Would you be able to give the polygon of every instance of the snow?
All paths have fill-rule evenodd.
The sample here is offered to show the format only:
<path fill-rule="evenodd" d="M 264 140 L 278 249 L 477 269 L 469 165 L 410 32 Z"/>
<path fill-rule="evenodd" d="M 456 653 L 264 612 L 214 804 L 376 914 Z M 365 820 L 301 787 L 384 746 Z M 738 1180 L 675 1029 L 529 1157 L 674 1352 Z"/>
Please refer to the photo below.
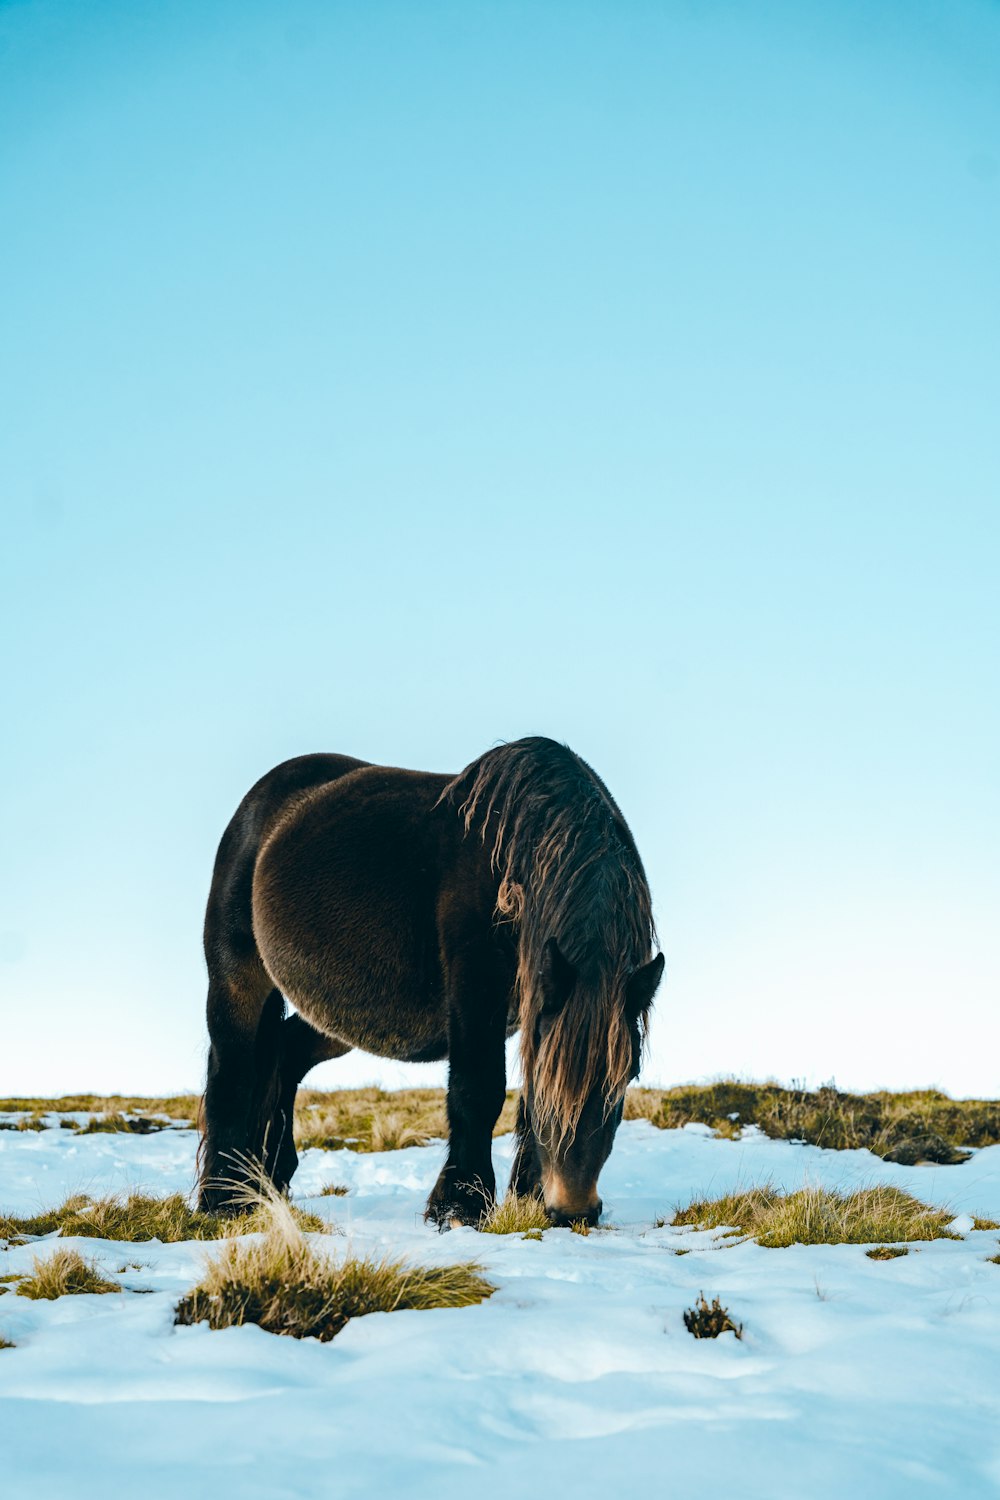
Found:
<path fill-rule="evenodd" d="M 422 1224 L 423 1204 L 442 1158 L 440 1144 L 380 1154 L 306 1151 L 294 1184 L 296 1197 L 346 1231 L 322 1242 L 337 1255 L 347 1246 L 429 1262 L 476 1258 L 500 1289 L 490 1301 L 469 1309 L 375 1315 L 355 1320 L 330 1344 L 275 1337 L 251 1326 L 218 1332 L 172 1325 L 173 1304 L 196 1280 L 207 1246 L 66 1241 L 97 1261 L 125 1285 L 126 1296 L 68 1296 L 53 1303 L 0 1295 L 0 1333 L 18 1347 L 0 1352 L 0 1453 L 5 1491 L 44 1500 L 106 1500 L 109 1491 L 152 1500 L 229 1496 L 274 1500 L 387 1495 L 439 1500 L 560 1493 L 600 1495 L 646 1487 L 658 1496 L 737 1494 L 741 1499 L 1000 1495 L 1000 1267 L 986 1260 L 1000 1249 L 1000 1232 L 972 1231 L 972 1214 L 1000 1219 L 1000 1146 L 982 1150 L 961 1166 L 903 1168 L 859 1152 L 834 1152 L 746 1133 L 740 1141 L 718 1140 L 700 1126 L 664 1132 L 634 1121 L 623 1126 L 600 1184 L 610 1227 L 583 1237 L 559 1229 L 534 1242 L 457 1230 L 441 1237 Z M 954 1213 L 963 1240 L 921 1243 L 896 1260 L 873 1262 L 860 1246 L 798 1246 L 780 1251 L 723 1241 L 711 1233 L 652 1227 L 680 1203 L 767 1181 L 791 1191 L 810 1181 L 843 1188 L 890 1182 Z M 0 1132 L 0 1207 L 22 1213 L 53 1206 L 75 1191 L 190 1189 L 195 1133 L 78 1136 L 52 1127 L 37 1133 Z M 745 1333 L 696 1342 L 681 1319 L 701 1291 L 721 1299 Z M 0 1274 L 27 1270 L 38 1245 L 0 1251 Z M 328 1181 L 349 1186 L 348 1197 L 314 1197 Z M 495 1143 L 500 1175 L 509 1167 L 510 1141 Z"/>

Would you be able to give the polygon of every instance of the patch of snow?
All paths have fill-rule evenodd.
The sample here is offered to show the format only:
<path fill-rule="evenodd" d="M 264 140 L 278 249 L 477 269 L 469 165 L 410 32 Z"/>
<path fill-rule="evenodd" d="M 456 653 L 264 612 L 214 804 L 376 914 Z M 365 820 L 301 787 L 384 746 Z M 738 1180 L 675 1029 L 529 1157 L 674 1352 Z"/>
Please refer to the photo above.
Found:
<path fill-rule="evenodd" d="M 421 1500 L 574 1492 L 583 1496 L 643 1487 L 668 1496 L 736 1484 L 742 1500 L 809 1494 L 812 1499 L 1000 1496 L 1000 1273 L 997 1232 L 972 1231 L 972 1214 L 1000 1219 L 1000 1146 L 978 1151 L 962 1166 L 898 1167 L 862 1151 L 834 1152 L 745 1132 L 739 1141 L 719 1140 L 702 1126 L 664 1132 L 640 1120 L 623 1125 L 601 1182 L 608 1227 L 585 1237 L 558 1229 L 536 1242 L 459 1230 L 439 1236 L 422 1222 L 423 1205 L 444 1154 L 441 1143 L 378 1154 L 307 1150 L 295 1180 L 296 1198 L 346 1231 L 324 1245 L 433 1263 L 475 1257 L 500 1289 L 490 1301 L 469 1309 L 375 1315 L 353 1321 L 329 1344 L 275 1337 L 251 1326 L 218 1332 L 172 1325 L 174 1302 L 193 1284 L 211 1247 L 69 1240 L 128 1288 L 124 1296 L 73 1296 L 49 1303 L 0 1294 L 0 1333 L 19 1347 L 0 1352 L 0 1439 L 5 1487 L 38 1500 L 104 1500 L 110 1487 L 151 1500 L 258 1500 L 396 1495 Z M 715 1233 L 653 1226 L 680 1204 L 765 1182 L 792 1191 L 807 1182 L 845 1189 L 888 1182 L 952 1213 L 962 1240 L 920 1243 L 906 1257 L 875 1263 L 860 1246 L 797 1246 L 783 1251 L 723 1240 Z M 54 1206 L 72 1192 L 190 1190 L 194 1172 L 195 1132 L 80 1136 L 53 1127 L 40 1132 L 0 1132 L 0 1208 L 23 1214 Z M 719 1297 L 745 1332 L 706 1342 L 690 1338 L 681 1318 L 700 1293 Z M 47 1242 L 0 1251 L 2 1273 L 25 1271 Z M 494 1143 L 499 1177 L 510 1169 L 511 1139 Z M 329 1181 L 350 1187 L 347 1198 L 315 1197 Z"/>

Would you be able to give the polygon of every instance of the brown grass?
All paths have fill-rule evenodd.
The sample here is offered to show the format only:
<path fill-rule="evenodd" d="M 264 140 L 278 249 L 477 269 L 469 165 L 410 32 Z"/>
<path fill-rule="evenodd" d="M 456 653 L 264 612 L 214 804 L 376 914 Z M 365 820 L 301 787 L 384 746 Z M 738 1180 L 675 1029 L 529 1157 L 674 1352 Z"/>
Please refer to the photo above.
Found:
<path fill-rule="evenodd" d="M 931 1208 L 896 1187 L 876 1186 L 845 1194 L 818 1187 L 807 1187 L 788 1195 L 766 1186 L 708 1201 L 696 1201 L 673 1216 L 672 1225 L 726 1229 L 741 1236 L 751 1237 L 767 1248 L 783 1248 L 794 1244 L 907 1242 L 942 1238 L 961 1239 L 946 1227 L 954 1215 Z"/>
<path fill-rule="evenodd" d="M 445 1092 L 440 1089 L 409 1089 L 394 1091 L 367 1088 L 324 1091 L 303 1089 L 298 1096 L 295 1112 L 295 1137 L 298 1148 L 348 1149 L 363 1152 L 399 1149 L 403 1145 L 421 1144 L 447 1136 Z M 516 1118 L 517 1092 L 508 1091 L 503 1109 L 494 1131 L 494 1137 L 513 1131 Z"/>
<path fill-rule="evenodd" d="M 985 1231 L 1000 1230 L 1000 1222 L 989 1218 L 982 1218 L 975 1216 L 973 1218 L 973 1230 L 980 1231 Z"/>
<path fill-rule="evenodd" d="M 544 1205 L 540 1199 L 532 1195 L 521 1196 L 509 1191 L 506 1196 L 492 1207 L 479 1226 L 481 1232 L 501 1235 L 514 1234 L 539 1234 L 551 1227 Z"/>
<path fill-rule="evenodd" d="M 869 1249 L 865 1252 L 867 1257 L 873 1260 L 884 1261 L 909 1255 L 909 1249 L 905 1246 L 880 1245 Z"/>
<path fill-rule="evenodd" d="M 78 1252 L 62 1247 L 46 1258 L 34 1257 L 32 1273 L 18 1280 L 17 1295 L 35 1299 L 55 1299 L 63 1295 L 121 1293 L 121 1285 L 104 1277 L 94 1263 L 85 1260 Z"/>
<path fill-rule="evenodd" d="M 185 1095 L 164 1097 L 80 1094 L 47 1098 L 32 1096 L 0 1099 L 0 1112 L 61 1113 L 88 1113 L 94 1115 L 166 1115 L 175 1120 L 194 1124 L 198 1117 L 199 1099 L 197 1095 Z"/>
<path fill-rule="evenodd" d="M 268 1227 L 262 1238 L 252 1241 L 230 1241 L 206 1265 L 202 1281 L 176 1306 L 176 1323 L 185 1324 L 206 1321 L 213 1330 L 253 1322 L 271 1333 L 330 1340 L 353 1318 L 374 1312 L 468 1306 L 488 1298 L 495 1289 L 474 1263 L 434 1267 L 413 1267 L 397 1261 L 348 1256 L 338 1261 L 307 1242 L 284 1199 L 272 1194 L 258 1210 L 268 1217 Z"/>
<path fill-rule="evenodd" d="M 866 1149 L 887 1160 L 911 1165 L 921 1160 L 953 1165 L 967 1158 L 967 1149 L 1000 1142 L 1000 1100 L 955 1100 L 936 1090 L 858 1095 L 844 1093 L 831 1086 L 812 1091 L 785 1088 L 773 1083 L 759 1084 L 724 1080 L 705 1086 L 685 1086 L 662 1091 L 632 1090 L 643 1097 L 636 1103 L 643 1116 L 662 1128 L 674 1128 L 693 1122 L 709 1125 L 720 1135 L 737 1136 L 743 1126 L 754 1125 L 771 1138 L 800 1140 L 832 1149 Z M 661 1105 L 655 1110 L 652 1102 L 658 1092 Z"/>
<path fill-rule="evenodd" d="M 885 1159 L 906 1164 L 922 1161 L 954 1163 L 964 1160 L 968 1149 L 1000 1142 L 1000 1100 L 953 1100 L 937 1090 L 851 1095 L 830 1086 L 813 1091 L 725 1079 L 707 1086 L 685 1086 L 668 1089 L 630 1088 L 625 1099 L 624 1119 L 645 1119 L 662 1129 L 699 1121 L 712 1127 L 720 1136 L 737 1137 L 745 1126 L 754 1125 L 773 1138 L 799 1140 L 833 1149 L 867 1149 Z M 382 1089 L 301 1090 L 295 1108 L 295 1134 L 298 1147 L 346 1148 L 358 1151 L 389 1150 L 447 1136 L 444 1090 L 435 1089 L 384 1091 Z M 121 1130 L 134 1133 L 169 1127 L 158 1115 L 176 1123 L 195 1124 L 199 1102 L 197 1096 L 106 1096 L 81 1094 L 56 1098 L 20 1097 L 0 1099 L 0 1111 L 22 1111 L 24 1119 L 0 1124 L 6 1130 L 41 1130 L 43 1112 L 86 1112 L 95 1117 L 82 1126 L 66 1120 L 64 1126 L 82 1133 Z M 509 1090 L 494 1135 L 510 1133 L 516 1120 L 516 1093 Z"/>
<path fill-rule="evenodd" d="M 76 1236 L 135 1242 L 154 1240 L 169 1244 L 186 1240 L 213 1240 L 263 1231 L 267 1222 L 256 1207 L 232 1217 L 192 1210 L 183 1194 L 174 1194 L 159 1198 L 133 1192 L 125 1197 L 108 1196 L 94 1201 L 82 1195 L 73 1195 L 59 1208 L 31 1217 L 0 1215 L 0 1239 L 14 1240 L 59 1232 L 63 1237 Z M 289 1210 L 305 1231 L 326 1232 L 330 1227 L 319 1217 L 289 1206 Z"/>

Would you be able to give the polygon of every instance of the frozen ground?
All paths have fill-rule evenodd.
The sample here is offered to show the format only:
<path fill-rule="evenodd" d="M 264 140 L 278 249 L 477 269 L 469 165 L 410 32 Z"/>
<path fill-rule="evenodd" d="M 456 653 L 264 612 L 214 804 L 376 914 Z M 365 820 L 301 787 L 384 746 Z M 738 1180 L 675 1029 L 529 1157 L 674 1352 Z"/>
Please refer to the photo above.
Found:
<path fill-rule="evenodd" d="M 500 1288 L 490 1302 L 469 1309 L 370 1316 L 353 1322 L 330 1344 L 275 1337 L 250 1326 L 221 1332 L 172 1326 L 173 1304 L 196 1280 L 206 1246 L 70 1241 L 112 1274 L 128 1261 L 143 1262 L 117 1279 L 154 1295 L 74 1296 L 47 1303 L 0 1295 L 0 1333 L 18 1347 L 0 1352 L 0 1472 L 4 1493 L 48 1500 L 328 1497 L 611 1496 L 636 1488 L 652 1495 L 881 1500 L 1000 1495 L 1000 1272 L 997 1231 L 920 1244 L 905 1258 L 873 1263 L 857 1245 L 764 1250 L 751 1243 L 722 1247 L 711 1235 L 651 1227 L 680 1202 L 767 1180 L 791 1190 L 808 1181 L 845 1187 L 888 1181 L 955 1212 L 958 1230 L 970 1230 L 972 1213 L 1000 1219 L 1000 1146 L 980 1151 L 962 1166 L 901 1169 L 861 1152 L 833 1152 L 750 1136 L 739 1143 L 714 1139 L 700 1126 L 665 1133 L 639 1121 L 623 1126 L 601 1184 L 610 1229 L 584 1237 L 552 1230 L 539 1242 L 456 1231 L 440 1237 L 422 1225 L 421 1210 L 442 1156 L 439 1145 L 371 1155 L 309 1151 L 295 1180 L 296 1197 L 341 1225 L 348 1237 L 324 1240 L 337 1255 L 348 1245 L 429 1262 L 476 1257 Z M 77 1136 L 54 1128 L 37 1134 L 0 1132 L 0 1207 L 22 1213 L 56 1205 L 69 1193 L 137 1187 L 161 1193 L 191 1186 L 194 1133 Z M 727 1305 L 745 1334 L 698 1342 L 683 1329 L 682 1314 L 702 1289 Z M 26 1270 L 38 1245 L 0 1252 L 3 1272 Z M 347 1198 L 310 1198 L 330 1180 L 349 1186 Z M 496 1157 L 506 1171 L 509 1143 L 499 1142 Z"/>

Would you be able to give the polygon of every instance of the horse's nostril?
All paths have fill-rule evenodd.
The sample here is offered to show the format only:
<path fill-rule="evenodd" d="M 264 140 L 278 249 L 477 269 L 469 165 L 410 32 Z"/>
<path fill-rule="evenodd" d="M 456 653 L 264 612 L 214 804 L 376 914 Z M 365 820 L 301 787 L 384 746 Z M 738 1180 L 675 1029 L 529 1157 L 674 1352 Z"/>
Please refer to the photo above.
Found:
<path fill-rule="evenodd" d="M 568 1227 L 581 1222 L 591 1227 L 597 1224 L 603 1209 L 602 1201 L 598 1199 L 594 1204 L 584 1208 L 574 1210 L 554 1207 L 547 1207 L 547 1213 L 554 1227 Z"/>

